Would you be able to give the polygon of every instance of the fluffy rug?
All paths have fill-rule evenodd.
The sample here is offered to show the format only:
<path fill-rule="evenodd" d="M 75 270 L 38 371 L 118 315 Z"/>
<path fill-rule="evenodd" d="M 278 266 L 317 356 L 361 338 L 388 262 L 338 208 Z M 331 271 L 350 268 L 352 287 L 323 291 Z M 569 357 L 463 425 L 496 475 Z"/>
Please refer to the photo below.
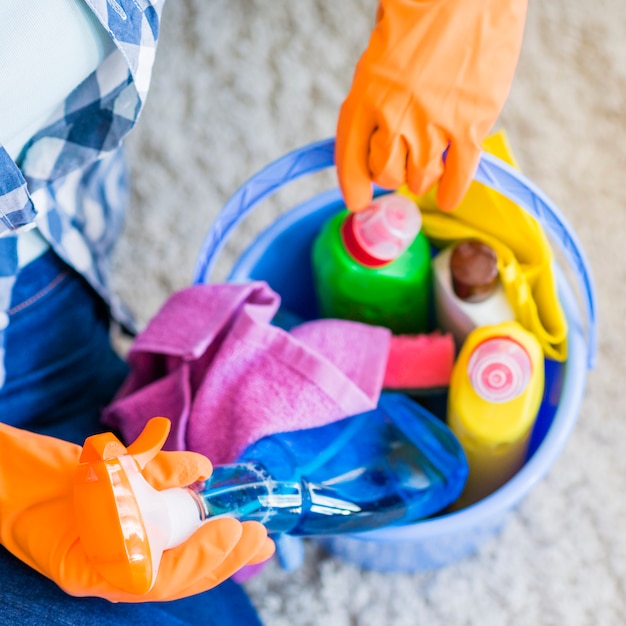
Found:
<path fill-rule="evenodd" d="M 601 0 L 591 3 L 555 0 L 531 3 L 522 57 L 510 98 L 498 124 L 506 129 L 522 169 L 554 200 L 577 231 L 594 270 L 598 298 L 600 338 L 598 367 L 588 378 L 587 391 L 572 437 L 549 473 L 511 514 L 501 534 L 488 540 L 477 554 L 437 571 L 415 574 L 386 574 L 362 571 L 307 544 L 305 566 L 288 574 L 274 562 L 245 585 L 267 626 L 331 625 L 336 626 L 467 625 L 608 626 L 626 623 L 626 541 L 623 530 L 626 517 L 626 385 L 621 381 L 626 338 L 626 264 L 623 257 L 626 228 L 626 112 L 626 21 L 621 1 Z M 202 239 L 224 202 L 247 177 L 290 149 L 333 135 L 338 108 L 348 89 L 354 64 L 366 44 L 375 11 L 375 0 L 171 0 L 166 5 L 152 91 L 140 123 L 128 144 L 133 171 L 133 204 L 116 259 L 116 285 L 142 322 L 148 320 L 171 292 L 189 284 Z M 317 184 L 333 183 L 332 175 L 281 196 L 243 224 L 224 251 L 214 280 L 221 280 L 236 257 L 258 231 L 300 195 L 306 197 Z"/>

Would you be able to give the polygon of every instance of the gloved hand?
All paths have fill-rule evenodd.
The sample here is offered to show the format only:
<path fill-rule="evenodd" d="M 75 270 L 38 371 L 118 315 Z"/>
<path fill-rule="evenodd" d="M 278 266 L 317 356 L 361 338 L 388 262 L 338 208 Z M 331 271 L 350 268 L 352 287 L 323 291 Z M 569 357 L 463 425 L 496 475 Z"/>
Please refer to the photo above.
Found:
<path fill-rule="evenodd" d="M 274 547 L 263 526 L 256 522 L 241 523 L 234 519 L 220 519 L 206 522 L 186 543 L 164 552 L 155 584 L 148 593 L 137 595 L 114 587 L 101 576 L 90 561 L 79 539 L 73 499 L 74 478 L 82 448 L 55 438 L 35 434 L 0 424 L 0 541 L 10 552 L 36 570 L 52 580 L 70 595 L 102 597 L 117 602 L 135 602 L 177 599 L 198 593 L 217 585 L 245 565 L 262 562 L 272 555 Z M 143 476 L 156 489 L 187 485 L 206 478 L 212 473 L 212 465 L 204 456 L 190 452 L 160 452 L 169 430 L 169 420 L 152 420 L 128 450 L 143 469 Z"/>
<path fill-rule="evenodd" d="M 348 208 L 356 212 L 365 208 L 372 198 L 371 181 L 385 188 L 396 189 L 406 183 L 415 194 L 422 195 L 440 179 L 437 200 L 440 209 L 451 210 L 458 205 L 471 181 L 480 157 L 480 145 L 496 120 L 508 95 L 520 51 L 528 0 L 380 0 L 376 24 L 367 47 L 357 65 L 351 89 L 341 108 L 338 121 L 335 159 L 341 188 Z M 445 166 L 441 157 L 447 148 Z"/>

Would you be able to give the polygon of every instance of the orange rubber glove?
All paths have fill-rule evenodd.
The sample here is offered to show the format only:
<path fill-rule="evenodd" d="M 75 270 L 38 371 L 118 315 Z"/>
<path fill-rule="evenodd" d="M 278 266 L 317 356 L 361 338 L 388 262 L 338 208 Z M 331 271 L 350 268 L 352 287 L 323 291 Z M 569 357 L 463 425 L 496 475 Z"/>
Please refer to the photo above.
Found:
<path fill-rule="evenodd" d="M 340 186 L 348 207 L 355 212 L 366 208 L 372 197 L 371 181 L 387 189 L 396 189 L 406 183 L 415 194 L 422 195 L 440 180 L 437 201 L 440 209 L 451 210 L 458 205 L 469 185 L 479 161 L 481 144 L 495 122 L 508 95 L 520 52 L 528 0 L 380 0 L 376 24 L 367 47 L 357 65 L 351 89 L 341 108 L 338 121 L 335 158 Z M 445 166 L 441 157 L 447 148 Z"/>
<path fill-rule="evenodd" d="M 164 552 L 155 584 L 148 593 L 137 595 L 114 587 L 101 576 L 90 561 L 78 536 L 73 497 L 74 480 L 82 447 L 54 438 L 35 434 L 0 424 L 0 541 L 14 555 L 53 581 L 67 593 L 76 596 L 97 596 L 116 602 L 134 602 L 172 600 L 192 595 L 214 587 L 245 565 L 262 562 L 272 555 L 274 546 L 261 523 L 222 518 L 207 522 L 182 545 Z M 204 456 L 190 452 L 159 452 L 169 431 L 169 420 L 152 420 L 128 451 L 143 468 L 143 476 L 156 489 L 185 486 L 208 477 L 212 471 L 211 463 Z"/>

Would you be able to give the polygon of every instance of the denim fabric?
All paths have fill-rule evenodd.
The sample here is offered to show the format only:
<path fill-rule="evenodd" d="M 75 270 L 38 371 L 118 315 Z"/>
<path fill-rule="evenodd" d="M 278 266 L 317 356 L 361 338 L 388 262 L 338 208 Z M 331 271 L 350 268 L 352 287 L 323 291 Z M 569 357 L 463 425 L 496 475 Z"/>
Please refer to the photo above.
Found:
<path fill-rule="evenodd" d="M 12 296 L 11 317 L 7 335 L 7 380 L 0 392 L 0 419 L 13 425 L 80 443 L 89 435 L 102 429 L 99 424 L 100 409 L 110 401 L 127 372 L 127 366 L 110 348 L 106 308 L 83 279 L 55 256 L 51 251 L 21 270 Z M 0 624 L 49 625 L 130 625 L 143 626 L 195 624 L 229 626 L 256 626 L 260 622 L 244 591 L 234 582 L 228 581 L 209 591 L 194 597 L 167 603 L 115 604 L 97 598 L 76 598 L 66 595 L 55 584 L 28 567 L 0 547 Z"/>
<path fill-rule="evenodd" d="M 242 588 L 232 581 L 227 581 L 205 593 L 185 599 L 165 603 L 115 604 L 99 598 L 75 598 L 67 595 L 53 583 L 10 555 L 4 548 L 0 547 L 0 624 L 27 626 L 53 626 L 58 625 L 81 626 L 156 626 L 164 624 L 175 626 L 192 625 L 213 626 L 260 626 L 260 622 Z"/>
<path fill-rule="evenodd" d="M 52 435 L 81 444 L 86 437 L 99 430 L 99 411 L 109 402 L 126 375 L 128 366 L 110 348 L 106 307 L 82 278 L 50 251 L 21 270 L 14 288 L 9 312 L 10 320 L 6 336 L 6 381 L 0 392 L 0 412 L 3 422 L 36 432 Z"/>

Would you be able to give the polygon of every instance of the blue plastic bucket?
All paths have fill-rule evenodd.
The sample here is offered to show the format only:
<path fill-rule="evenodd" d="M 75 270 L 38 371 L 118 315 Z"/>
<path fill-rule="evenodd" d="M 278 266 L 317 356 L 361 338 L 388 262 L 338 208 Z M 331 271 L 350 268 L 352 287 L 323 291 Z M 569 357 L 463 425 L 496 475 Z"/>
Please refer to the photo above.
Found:
<path fill-rule="evenodd" d="M 572 228 L 546 195 L 518 171 L 489 154 L 483 154 L 474 178 L 506 196 L 538 219 L 554 243 L 560 248 L 578 292 L 579 300 L 564 274 L 557 266 L 559 296 L 568 322 L 568 359 L 563 366 L 547 362 L 547 393 L 531 443 L 532 453 L 522 469 L 506 484 L 488 497 L 465 509 L 424 521 L 357 534 L 316 539 L 330 552 L 361 567 L 381 571 L 420 571 L 440 567 L 475 552 L 482 543 L 500 529 L 508 513 L 548 471 L 562 450 L 576 421 L 584 390 L 587 370 L 594 367 L 597 343 L 594 286 L 586 256 Z M 316 307 L 310 258 L 311 244 L 325 220 L 344 207 L 340 192 L 336 189 L 318 195 L 295 207 L 280 217 L 255 240 L 238 259 L 228 279 L 233 281 L 264 280 L 279 294 L 285 307 L 306 320 L 316 316 Z M 334 140 L 326 140 L 296 150 L 276 161 L 248 180 L 228 201 L 205 238 L 195 269 L 194 283 L 207 282 L 218 256 L 234 227 L 264 199 L 295 179 L 334 165 Z M 279 542 L 279 555 L 288 568 L 297 566 L 302 553 L 296 540 Z"/>

